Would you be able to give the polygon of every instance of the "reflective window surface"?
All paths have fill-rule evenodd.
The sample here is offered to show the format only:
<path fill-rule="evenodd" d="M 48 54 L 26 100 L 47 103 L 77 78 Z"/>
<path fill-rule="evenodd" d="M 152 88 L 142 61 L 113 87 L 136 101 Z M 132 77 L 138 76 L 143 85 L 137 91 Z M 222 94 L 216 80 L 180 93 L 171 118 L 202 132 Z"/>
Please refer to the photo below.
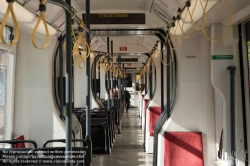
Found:
<path fill-rule="evenodd" d="M 5 123 L 6 111 L 6 89 L 7 85 L 6 81 L 7 75 L 8 57 L 8 53 L 6 51 L 2 50 L 0 50 L 0 140 L 3 140 L 4 136 Z"/>

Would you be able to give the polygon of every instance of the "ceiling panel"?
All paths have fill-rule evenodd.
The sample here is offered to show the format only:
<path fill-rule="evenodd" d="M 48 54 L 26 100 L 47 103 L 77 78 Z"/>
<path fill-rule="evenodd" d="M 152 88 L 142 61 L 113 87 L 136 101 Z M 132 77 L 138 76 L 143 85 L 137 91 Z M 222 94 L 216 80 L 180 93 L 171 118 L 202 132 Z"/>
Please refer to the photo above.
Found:
<path fill-rule="evenodd" d="M 156 3 L 154 3 L 152 7 L 152 8 L 154 12 L 166 25 L 170 26 L 172 21 L 172 15 L 167 13 L 167 11 L 163 11 L 165 10 L 161 8 L 163 7 L 161 7 Z"/>
<path fill-rule="evenodd" d="M 90 6 L 91 10 L 145 10 L 146 6 L 146 4 L 147 0 L 91 0 L 91 2 Z M 85 1 L 83 0 L 75 0 L 76 3 L 82 11 L 85 11 Z"/>
<path fill-rule="evenodd" d="M 52 22 L 55 18 L 55 17 L 61 13 L 63 11 L 65 11 L 60 7 L 52 4 L 48 4 L 50 5 L 47 5 L 45 15 L 48 22 Z"/>
<path fill-rule="evenodd" d="M 206 18 L 206 25 L 210 25 L 212 23 L 222 23 L 223 21 L 227 21 L 226 22 L 225 26 L 226 25 L 229 23 L 227 22 L 228 14 L 227 7 L 225 1 L 219 1 L 219 3 L 215 6 L 207 13 Z M 230 3 L 232 15 L 236 14 L 238 12 L 245 7 L 248 7 L 246 6 L 250 5 L 250 1 L 248 0 L 240 0 L 240 2 L 235 0 L 231 0 L 229 1 Z M 201 20 L 200 21 L 201 23 Z"/>
<path fill-rule="evenodd" d="M 65 20 L 65 15 L 64 14 L 62 15 L 57 19 L 53 25 L 58 28 L 63 24 L 64 24 Z"/>
<path fill-rule="evenodd" d="M 157 37 L 153 36 L 145 36 L 143 40 L 142 45 L 148 52 L 152 52 L 151 51 L 156 43 L 157 40 L 159 40 Z"/>
<path fill-rule="evenodd" d="M 99 51 L 103 46 L 103 45 L 100 40 L 96 37 L 92 39 L 90 45 L 93 51 Z"/>
<path fill-rule="evenodd" d="M 26 1 L 27 0 L 16 0 L 23 5 Z"/>
<path fill-rule="evenodd" d="M 29 2 L 26 7 L 30 9 L 30 10 L 35 12 L 38 11 L 40 3 L 41 2 L 37 1 L 32 0 L 30 1 Z"/>

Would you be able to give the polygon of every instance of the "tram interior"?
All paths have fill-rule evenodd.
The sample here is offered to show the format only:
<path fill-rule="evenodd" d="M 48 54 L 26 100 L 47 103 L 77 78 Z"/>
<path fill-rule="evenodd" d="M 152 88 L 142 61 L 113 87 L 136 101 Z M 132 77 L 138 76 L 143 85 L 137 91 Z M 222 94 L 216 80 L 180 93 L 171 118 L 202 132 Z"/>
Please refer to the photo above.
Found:
<path fill-rule="evenodd" d="M 53 165 L 98 166 L 152 166 L 249 166 L 250 130 L 249 94 L 250 78 L 249 74 L 250 42 L 250 1 L 244 0 L 107 0 L 2 0 L 0 7 L 0 165 Z"/>

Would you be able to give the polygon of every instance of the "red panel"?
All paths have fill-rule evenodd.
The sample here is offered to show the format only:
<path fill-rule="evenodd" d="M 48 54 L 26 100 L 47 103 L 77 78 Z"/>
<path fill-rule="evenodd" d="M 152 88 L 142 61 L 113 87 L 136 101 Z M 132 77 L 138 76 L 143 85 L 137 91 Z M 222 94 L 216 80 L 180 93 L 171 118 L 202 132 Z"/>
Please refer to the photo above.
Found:
<path fill-rule="evenodd" d="M 127 51 L 127 47 L 125 46 L 121 46 L 123 47 L 119 47 L 120 51 Z"/>
<path fill-rule="evenodd" d="M 144 96 L 146 95 L 142 94 L 142 100 L 144 100 Z"/>
<path fill-rule="evenodd" d="M 146 116 L 146 107 L 149 101 L 149 99 L 144 99 L 144 116 Z"/>
<path fill-rule="evenodd" d="M 18 144 L 14 144 L 14 148 L 25 148 L 25 143 L 16 143 Z M 15 136 L 14 140 L 24 140 L 24 135 L 20 135 L 16 137 Z"/>
<path fill-rule="evenodd" d="M 202 133 L 200 132 L 169 132 L 165 133 L 165 166 L 204 166 L 203 152 L 202 141 Z"/>
<path fill-rule="evenodd" d="M 154 136 L 154 127 L 160 115 L 162 110 L 160 106 L 153 106 L 149 108 L 149 130 L 150 136 Z"/>

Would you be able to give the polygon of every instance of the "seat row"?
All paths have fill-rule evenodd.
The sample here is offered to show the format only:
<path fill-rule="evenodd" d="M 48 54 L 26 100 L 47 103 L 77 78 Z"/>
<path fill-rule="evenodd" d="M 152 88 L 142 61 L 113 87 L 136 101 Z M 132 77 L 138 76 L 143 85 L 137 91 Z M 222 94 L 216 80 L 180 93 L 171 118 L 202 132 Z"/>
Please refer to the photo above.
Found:
<path fill-rule="evenodd" d="M 121 121 L 121 113 L 119 109 L 120 108 L 119 103 L 113 107 L 109 109 L 106 107 L 101 107 L 95 108 L 91 110 L 91 130 L 92 150 L 93 154 L 101 154 L 105 153 L 107 154 L 111 153 L 111 150 L 116 137 L 116 133 L 115 126 L 116 126 L 120 125 Z M 85 108 L 75 108 L 74 113 L 78 119 L 82 127 L 82 129 L 83 137 L 86 133 L 86 112 Z"/>

